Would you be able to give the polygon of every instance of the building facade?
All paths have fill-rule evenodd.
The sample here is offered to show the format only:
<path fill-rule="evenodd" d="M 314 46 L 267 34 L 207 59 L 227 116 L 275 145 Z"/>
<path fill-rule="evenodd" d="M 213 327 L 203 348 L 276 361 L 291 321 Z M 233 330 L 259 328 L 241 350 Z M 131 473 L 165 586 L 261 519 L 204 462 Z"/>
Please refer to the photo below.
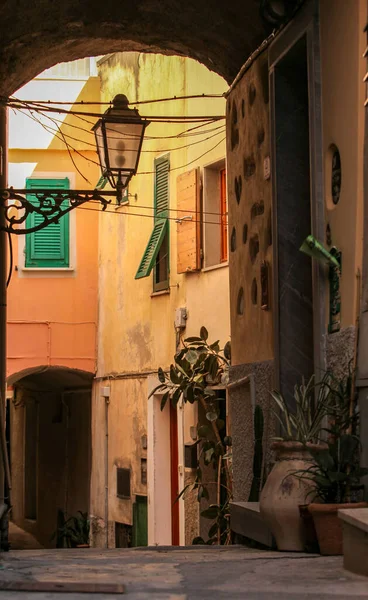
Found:
<path fill-rule="evenodd" d="M 98 212 L 81 209 L 70 212 L 56 223 L 34 233 L 12 237 L 11 277 L 8 288 L 7 426 L 12 482 L 12 518 L 15 523 L 36 536 L 40 543 L 47 547 L 56 543 L 50 539 L 60 522 L 60 513 L 74 514 L 79 510 L 88 512 L 90 493 L 89 487 L 91 455 L 91 389 L 96 367 L 98 240 Z M 88 136 L 80 133 L 78 119 L 70 115 L 40 116 L 36 113 L 18 111 L 10 114 L 9 133 L 9 184 L 15 188 L 28 189 L 27 200 L 37 203 L 32 191 L 35 187 L 59 190 L 94 188 L 100 176 L 95 149 L 89 145 Z M 68 102 L 99 99 L 99 80 L 94 74 L 94 61 L 87 59 L 49 69 L 17 92 L 19 98 Z M 37 214 L 27 216 L 26 227 L 37 226 Z"/>
<path fill-rule="evenodd" d="M 184 58 L 136 53 L 124 53 L 104 57 L 98 64 L 103 101 L 110 101 L 117 93 L 123 93 L 133 102 L 168 99 L 139 106 L 140 114 L 162 116 L 165 123 L 151 123 L 146 130 L 137 177 L 132 178 L 125 201 L 113 210 L 100 215 L 98 365 L 93 397 L 92 432 L 91 512 L 94 545 L 155 544 L 189 544 L 199 531 L 199 504 L 192 498 L 175 502 L 177 495 L 194 476 L 195 470 L 185 466 L 185 445 L 194 444 L 197 416 L 196 408 L 179 406 L 177 410 L 168 405 L 160 412 L 160 395 L 148 396 L 156 385 L 158 367 L 169 368 L 182 337 L 197 335 L 202 324 L 207 327 L 213 340 L 220 339 L 223 345 L 228 341 L 230 331 L 229 314 L 225 137 L 223 120 L 200 126 L 173 122 L 183 115 L 222 116 L 226 102 L 221 96 L 226 88 L 225 81 L 198 63 Z M 179 99 L 203 93 L 221 97 Z"/>

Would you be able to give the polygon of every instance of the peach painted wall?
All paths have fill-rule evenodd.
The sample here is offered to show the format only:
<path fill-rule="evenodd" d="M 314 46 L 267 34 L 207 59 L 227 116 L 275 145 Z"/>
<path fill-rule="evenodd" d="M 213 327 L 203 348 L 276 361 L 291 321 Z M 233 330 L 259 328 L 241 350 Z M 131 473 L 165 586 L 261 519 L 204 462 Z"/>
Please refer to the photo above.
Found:
<path fill-rule="evenodd" d="M 95 372 L 96 352 L 98 246 L 98 217 L 97 204 L 74 210 L 70 214 L 70 269 L 24 269 L 24 236 L 13 236 L 14 272 L 8 289 L 7 374 L 13 375 L 31 367 L 55 365 Z M 9 185 L 24 188 L 28 176 L 47 178 L 69 177 L 70 187 L 76 189 L 89 189 L 95 186 L 100 175 L 96 154 L 93 150 L 93 135 L 74 128 L 73 124 L 82 125 L 70 116 L 63 120 L 62 131 L 80 139 L 71 142 L 83 156 L 73 153 L 74 165 L 64 144 L 51 135 L 46 135 L 42 127 L 19 115 L 10 117 Z M 33 80 L 18 92 L 18 96 L 36 99 L 48 99 L 98 101 L 100 97 L 100 86 L 98 77 L 87 77 L 78 79 L 60 81 L 47 78 Z M 83 124 L 89 132 L 89 124 Z M 18 134 L 23 127 L 23 136 Z"/>

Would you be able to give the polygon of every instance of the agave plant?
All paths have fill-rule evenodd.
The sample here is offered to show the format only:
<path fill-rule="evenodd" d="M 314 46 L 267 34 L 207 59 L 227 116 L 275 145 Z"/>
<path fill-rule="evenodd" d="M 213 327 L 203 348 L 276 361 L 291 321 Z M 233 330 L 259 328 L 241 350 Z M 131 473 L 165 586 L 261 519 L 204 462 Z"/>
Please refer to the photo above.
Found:
<path fill-rule="evenodd" d="M 287 441 L 297 441 L 305 444 L 310 442 L 319 443 L 324 421 L 332 410 L 332 406 L 336 401 L 335 397 L 332 391 L 334 389 L 330 374 L 328 372 L 324 377 L 321 382 L 316 383 L 314 374 L 306 384 L 303 377 L 302 383 L 294 386 L 294 405 L 292 408 L 290 404 L 280 392 L 272 390 L 271 395 L 278 409 L 273 411 L 275 416 L 279 423 L 282 431 L 282 436 L 276 439 Z"/>
<path fill-rule="evenodd" d="M 313 448 L 309 449 L 313 458 L 313 463 L 307 468 L 296 471 L 294 474 L 301 479 L 308 479 L 312 484 L 312 501 L 318 498 L 326 503 L 338 504 L 351 501 L 352 499 L 356 500 L 358 493 L 364 488 L 360 483 L 360 478 L 368 474 L 368 469 L 359 466 L 360 443 L 358 438 L 353 435 L 344 433 L 330 439 L 325 448 L 317 452 Z"/>

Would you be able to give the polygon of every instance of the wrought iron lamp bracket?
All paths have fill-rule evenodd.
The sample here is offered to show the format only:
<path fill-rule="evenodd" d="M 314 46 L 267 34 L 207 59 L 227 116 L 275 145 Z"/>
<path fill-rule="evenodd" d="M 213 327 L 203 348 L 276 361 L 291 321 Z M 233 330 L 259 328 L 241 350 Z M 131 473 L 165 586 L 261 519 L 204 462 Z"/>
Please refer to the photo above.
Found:
<path fill-rule="evenodd" d="M 115 197 L 118 202 L 121 195 L 121 190 L 114 190 L 103 192 L 99 190 L 73 190 L 37 189 L 14 189 L 12 188 L 0 190 L 0 209 L 4 214 L 4 225 L 0 230 L 18 235 L 30 233 L 41 230 L 51 223 L 57 223 L 61 217 L 73 210 L 90 201 L 99 202 L 102 206 L 102 211 L 106 209 L 107 205 L 112 202 L 105 197 Z M 29 228 L 26 224 L 27 217 L 33 213 L 38 215 L 38 223 Z M 27 195 L 31 195 L 37 199 L 38 203 L 34 203 L 27 200 Z M 66 200 L 68 200 L 68 206 L 64 205 Z"/>

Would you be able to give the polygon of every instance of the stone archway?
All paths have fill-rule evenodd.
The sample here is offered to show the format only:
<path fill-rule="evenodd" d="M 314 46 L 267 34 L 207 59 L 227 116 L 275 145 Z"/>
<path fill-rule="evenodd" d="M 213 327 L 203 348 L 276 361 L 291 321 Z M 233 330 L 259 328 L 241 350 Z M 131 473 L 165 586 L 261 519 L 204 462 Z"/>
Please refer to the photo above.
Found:
<path fill-rule="evenodd" d="M 72 0 L 66 0 L 61 3 L 50 0 L 36 0 L 31 3 L 26 0 L 3 3 L 0 9 L 0 35 L 2 42 L 0 57 L 0 94 L 9 95 L 43 70 L 59 62 L 120 51 L 140 51 L 182 55 L 196 59 L 231 82 L 244 61 L 265 37 L 265 29 L 260 13 L 260 2 L 256 0 L 238 0 L 228 3 L 217 0 L 188 0 L 184 4 L 175 0 L 138 0 L 133 3 L 128 0 L 118 3 L 113 0 L 81 0 L 77 3 Z"/>

